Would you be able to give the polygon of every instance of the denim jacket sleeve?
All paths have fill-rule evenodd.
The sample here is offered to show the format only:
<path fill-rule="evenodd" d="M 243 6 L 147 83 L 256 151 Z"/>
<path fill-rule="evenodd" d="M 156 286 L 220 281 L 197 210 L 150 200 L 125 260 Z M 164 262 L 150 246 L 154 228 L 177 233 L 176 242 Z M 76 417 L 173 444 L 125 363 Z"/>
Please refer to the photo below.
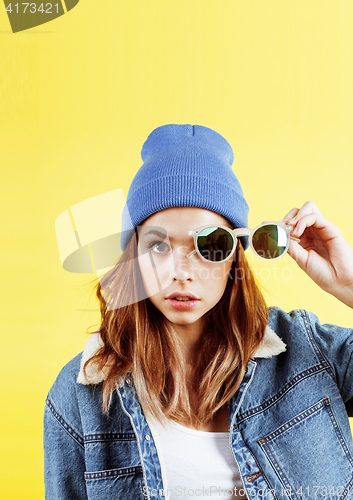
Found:
<path fill-rule="evenodd" d="M 353 329 L 341 327 L 331 324 L 321 324 L 318 318 L 312 313 L 305 311 L 301 311 L 304 322 L 311 342 L 319 358 L 322 357 L 329 363 L 332 371 L 332 375 L 339 389 L 341 396 L 347 407 L 347 403 L 353 396 Z"/>
<path fill-rule="evenodd" d="M 77 356 L 60 372 L 47 397 L 44 412 L 44 462 L 45 496 L 46 500 L 88 500 L 84 475 L 85 467 L 84 441 L 73 375 L 75 370 L 73 369 L 77 362 Z"/>

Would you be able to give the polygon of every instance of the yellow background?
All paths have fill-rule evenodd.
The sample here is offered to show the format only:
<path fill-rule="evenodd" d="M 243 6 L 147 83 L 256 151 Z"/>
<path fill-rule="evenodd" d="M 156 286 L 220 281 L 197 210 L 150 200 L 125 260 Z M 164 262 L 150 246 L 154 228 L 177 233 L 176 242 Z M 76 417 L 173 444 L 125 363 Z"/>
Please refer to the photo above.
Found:
<path fill-rule="evenodd" d="M 78 202 L 113 189 L 122 188 L 126 196 L 130 182 L 141 164 L 140 149 L 148 134 L 159 125 L 175 122 L 206 125 L 222 133 L 232 145 L 235 156 L 234 170 L 242 183 L 250 208 L 250 228 L 265 220 L 279 220 L 294 206 L 300 207 L 305 201 L 313 199 L 326 217 L 341 228 L 348 241 L 353 244 L 352 212 L 353 108 L 353 2 L 346 0 L 103 0 L 83 0 L 70 12 L 52 22 L 12 35 L 4 7 L 0 4 L 0 63 L 1 253 L 2 355 L 1 413 L 0 498 L 16 500 L 45 498 L 42 474 L 42 417 L 46 395 L 62 366 L 84 348 L 88 328 L 98 323 L 99 317 L 87 283 L 95 276 L 71 274 L 62 269 L 56 243 L 54 224 L 59 214 Z M 324 321 L 352 327 L 353 312 L 320 289 L 287 257 L 268 272 L 263 280 L 269 302 L 285 309 L 305 308 L 314 312 Z M 277 277 L 285 270 L 288 279 Z"/>

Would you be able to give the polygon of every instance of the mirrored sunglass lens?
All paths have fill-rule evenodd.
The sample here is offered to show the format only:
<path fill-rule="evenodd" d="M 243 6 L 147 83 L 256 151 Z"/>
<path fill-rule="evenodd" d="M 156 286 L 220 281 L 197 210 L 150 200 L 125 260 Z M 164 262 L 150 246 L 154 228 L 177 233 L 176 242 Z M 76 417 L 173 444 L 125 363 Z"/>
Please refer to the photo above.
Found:
<path fill-rule="evenodd" d="M 281 227 L 275 224 L 269 224 L 259 228 L 253 235 L 252 241 L 253 247 L 257 254 L 263 258 L 268 259 L 273 259 L 277 258 L 282 255 L 285 251 L 287 246 L 288 240 L 288 236 L 285 230 Z"/>
<path fill-rule="evenodd" d="M 205 259 L 214 262 L 219 262 L 227 259 L 233 250 L 234 240 L 231 233 L 223 229 L 216 226 L 212 226 L 201 230 L 198 236 L 197 241 L 198 250 Z"/>

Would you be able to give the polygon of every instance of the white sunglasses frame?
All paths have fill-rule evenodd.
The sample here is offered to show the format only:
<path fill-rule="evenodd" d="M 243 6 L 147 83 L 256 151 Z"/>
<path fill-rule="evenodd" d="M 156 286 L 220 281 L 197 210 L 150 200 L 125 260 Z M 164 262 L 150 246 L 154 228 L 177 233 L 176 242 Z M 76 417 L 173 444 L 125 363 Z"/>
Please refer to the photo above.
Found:
<path fill-rule="evenodd" d="M 188 235 L 193 236 L 195 249 L 185 256 L 187 259 L 191 258 L 196 252 L 200 258 L 206 262 L 218 264 L 229 260 L 234 254 L 237 244 L 238 237 L 243 236 L 249 236 L 249 240 L 252 251 L 263 260 L 267 261 L 271 260 L 272 261 L 282 258 L 288 250 L 290 242 L 290 238 L 298 242 L 301 241 L 296 238 L 289 236 L 293 228 L 294 227 L 285 225 L 283 222 L 269 221 L 261 224 L 252 229 L 246 228 L 239 228 L 231 229 L 222 225 L 212 224 L 201 226 L 193 230 L 188 230 Z M 199 251 L 197 245 L 197 238 L 201 230 L 208 228 L 215 227 L 224 229 L 232 235 L 234 244 L 231 252 L 227 258 L 221 261 L 212 261 L 204 258 Z M 252 239 L 253 234 L 260 228 L 268 225 L 276 225 L 284 229 L 287 235 L 287 242 L 285 250 L 280 256 L 270 259 L 263 257 L 256 252 L 253 246 Z"/>

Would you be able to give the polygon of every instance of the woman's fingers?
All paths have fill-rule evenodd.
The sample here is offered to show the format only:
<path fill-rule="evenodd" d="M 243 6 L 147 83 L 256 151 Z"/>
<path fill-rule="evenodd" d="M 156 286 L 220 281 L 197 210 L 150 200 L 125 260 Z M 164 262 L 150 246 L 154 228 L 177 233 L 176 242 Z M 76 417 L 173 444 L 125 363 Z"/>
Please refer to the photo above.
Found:
<path fill-rule="evenodd" d="M 311 201 L 307 201 L 299 210 L 297 209 L 292 209 L 287 215 L 291 214 L 291 212 L 298 211 L 291 217 L 285 218 L 287 223 L 292 224 L 290 223 L 295 223 L 301 218 L 307 215 L 314 213 L 321 216 L 322 217 L 324 217 L 322 213 L 320 211 L 315 203 Z"/>
<path fill-rule="evenodd" d="M 346 304 L 353 308 L 353 251 L 343 236 L 339 228 L 328 221 L 312 201 L 307 201 L 300 209 L 294 208 L 284 217 L 283 221 L 291 230 L 291 238 L 288 253 L 307 274 L 324 290 L 330 293 Z"/>
<path fill-rule="evenodd" d="M 314 202 L 308 200 L 300 209 L 294 208 L 287 214 L 283 220 L 287 226 L 292 226 L 291 238 L 297 241 L 297 239 L 301 237 L 306 229 L 313 226 L 318 230 L 326 228 L 331 224 L 326 220 Z"/>
<path fill-rule="evenodd" d="M 285 222 L 289 221 L 291 219 L 296 216 L 299 211 L 299 209 L 298 208 L 294 208 L 290 210 L 282 220 Z"/>
<path fill-rule="evenodd" d="M 289 226 L 295 227 L 302 218 L 310 214 L 316 214 L 322 217 L 324 217 L 314 202 L 308 200 L 300 209 L 296 208 L 291 209 L 287 214 L 282 220 Z M 296 228 L 292 233 L 294 236 L 299 234 Z"/>
<path fill-rule="evenodd" d="M 296 219 L 296 221 L 292 220 L 288 221 L 287 225 L 293 225 L 294 227 L 293 231 L 292 231 L 291 235 L 297 238 L 301 237 L 306 229 L 314 226 L 316 230 L 320 230 L 327 229 L 329 226 L 332 231 L 334 226 L 328 223 L 328 221 L 320 214 L 313 212 Z"/>
<path fill-rule="evenodd" d="M 291 242 L 290 245 L 288 249 L 288 253 L 296 262 L 302 270 L 306 272 L 307 266 L 308 256 L 308 252 L 299 244 L 299 240 L 298 242 L 294 240 L 294 242 Z"/>

